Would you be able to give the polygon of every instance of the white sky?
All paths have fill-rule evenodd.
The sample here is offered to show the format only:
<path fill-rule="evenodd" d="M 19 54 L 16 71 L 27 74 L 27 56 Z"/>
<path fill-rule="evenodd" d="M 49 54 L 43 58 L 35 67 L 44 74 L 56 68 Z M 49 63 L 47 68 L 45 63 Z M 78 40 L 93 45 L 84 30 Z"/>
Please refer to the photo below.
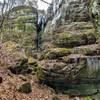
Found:
<path fill-rule="evenodd" d="M 49 5 L 45 3 L 40 0 L 38 0 L 38 9 L 44 10 L 48 10 L 47 9 Z M 46 2 L 51 3 L 52 0 L 45 0 Z"/>
<path fill-rule="evenodd" d="M 38 9 L 44 10 L 48 10 L 47 9 L 49 5 L 45 3 L 40 0 L 38 0 Z M 51 0 L 43 0 L 49 3 L 51 3 L 53 1 Z M 0 0 L 0 1 L 4 1 L 2 0 Z"/>

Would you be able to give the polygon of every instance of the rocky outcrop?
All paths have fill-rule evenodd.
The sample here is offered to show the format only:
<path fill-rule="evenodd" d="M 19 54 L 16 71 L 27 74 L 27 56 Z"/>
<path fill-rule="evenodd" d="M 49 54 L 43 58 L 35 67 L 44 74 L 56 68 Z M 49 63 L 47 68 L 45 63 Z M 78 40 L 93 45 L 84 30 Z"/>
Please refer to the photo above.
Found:
<path fill-rule="evenodd" d="M 93 20 L 93 22 L 97 32 L 100 33 L 100 1 L 98 0 L 93 0 L 91 1 L 90 10 L 91 16 Z"/>
<path fill-rule="evenodd" d="M 30 50 L 28 49 L 33 49 L 35 45 L 35 38 L 37 29 L 36 28 L 37 17 L 37 13 L 36 9 L 28 6 L 19 6 L 15 7 L 11 10 L 9 16 L 10 14 L 8 21 L 4 23 L 5 30 L 4 31 L 2 39 L 2 42 L 5 42 L 10 41 L 15 42 L 21 45 L 25 50 L 26 51 Z"/>
<path fill-rule="evenodd" d="M 100 73 L 99 75 L 100 67 L 100 48 L 98 43 L 97 45 L 97 38 L 94 25 L 93 24 L 91 19 L 90 18 L 89 7 L 90 1 L 88 0 L 58 0 L 54 0 L 53 8 L 53 18 L 51 18 L 46 27 L 44 36 L 44 40 L 43 49 L 44 49 L 43 53 L 40 58 L 40 67 L 37 71 L 37 75 L 39 80 L 44 83 L 56 89 L 64 92 L 74 96 L 79 95 L 92 95 L 100 92 Z"/>
<path fill-rule="evenodd" d="M 48 15 L 50 15 L 52 15 L 53 12 L 53 18 L 51 17 L 52 19 L 51 26 L 53 31 L 58 28 L 61 24 L 66 24 L 66 23 L 71 21 L 72 22 L 76 21 L 74 22 L 85 21 L 89 21 L 90 19 L 88 5 L 89 7 L 90 0 L 86 1 L 87 0 L 53 0 L 53 8 L 51 5 L 50 9 L 51 8 L 48 13 Z M 53 10 L 52 12 L 51 9 Z M 50 12 L 51 10 L 51 14 L 50 13 Z"/>

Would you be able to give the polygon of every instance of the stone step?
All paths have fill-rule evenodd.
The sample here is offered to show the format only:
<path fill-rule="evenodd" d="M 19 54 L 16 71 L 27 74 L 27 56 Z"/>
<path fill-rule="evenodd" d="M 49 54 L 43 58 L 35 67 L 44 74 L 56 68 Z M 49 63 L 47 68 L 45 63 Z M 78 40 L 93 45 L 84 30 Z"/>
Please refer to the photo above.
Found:
<path fill-rule="evenodd" d="M 66 33 L 60 33 L 56 35 L 54 39 L 54 43 L 57 47 L 66 48 L 70 48 L 79 46 L 88 45 L 95 44 L 96 42 L 96 38 L 94 34 L 95 33 L 83 34 L 72 34 L 68 33 L 64 32 Z"/>
<path fill-rule="evenodd" d="M 99 44 L 91 44 L 93 45 L 88 45 L 82 46 L 74 47 L 73 52 L 74 54 L 78 54 L 89 55 L 93 56 L 96 55 L 100 55 L 100 48 Z"/>

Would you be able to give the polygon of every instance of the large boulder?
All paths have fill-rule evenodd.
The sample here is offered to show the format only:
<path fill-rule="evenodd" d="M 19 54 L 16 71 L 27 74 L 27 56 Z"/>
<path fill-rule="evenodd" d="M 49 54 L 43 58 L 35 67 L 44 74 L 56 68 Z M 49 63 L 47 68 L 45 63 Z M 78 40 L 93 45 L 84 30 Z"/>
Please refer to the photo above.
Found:
<path fill-rule="evenodd" d="M 41 71 L 39 67 L 39 69 L 37 69 L 37 75 L 39 80 L 44 83 L 54 88 L 55 89 L 62 90 L 63 92 L 65 91 L 71 95 L 75 96 L 78 95 L 92 95 L 96 93 L 100 92 L 100 88 L 99 84 L 100 80 L 100 76 L 99 72 L 100 70 L 99 65 L 100 61 L 99 56 L 86 56 L 79 54 L 72 54 L 68 56 L 67 56 L 66 60 L 60 57 L 62 56 L 57 57 L 57 59 L 49 60 L 45 60 L 41 61 Z"/>
<path fill-rule="evenodd" d="M 31 57 L 28 58 L 25 53 L 24 49 L 18 44 L 17 44 L 14 42 L 8 41 L 10 42 L 6 42 L 2 44 L 0 44 L 0 66 L 3 66 L 7 68 L 5 69 L 9 69 L 12 73 L 17 74 L 24 74 L 31 73 L 34 69 L 34 68 L 38 66 L 36 61 Z"/>
<path fill-rule="evenodd" d="M 30 83 L 28 82 L 26 83 L 25 83 L 21 85 L 18 87 L 18 91 L 24 93 L 28 93 L 32 92 L 32 87 Z"/>

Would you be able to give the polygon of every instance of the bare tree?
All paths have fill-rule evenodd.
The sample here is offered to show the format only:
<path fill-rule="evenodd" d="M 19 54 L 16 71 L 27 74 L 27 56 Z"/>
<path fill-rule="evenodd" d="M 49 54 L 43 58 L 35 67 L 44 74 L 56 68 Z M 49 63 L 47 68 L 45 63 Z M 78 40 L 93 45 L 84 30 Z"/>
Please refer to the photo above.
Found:
<path fill-rule="evenodd" d="M 7 20 L 9 16 L 11 10 L 14 6 L 15 2 L 15 0 L 2 0 L 4 1 L 0 2 L 0 42 L 2 42 L 3 34 L 3 29 L 4 27 L 3 28 L 5 21 L 6 20 Z"/>
<path fill-rule="evenodd" d="M 44 0 L 40 0 L 43 2 L 49 5 L 52 5 L 52 3 L 50 3 Z"/>
<path fill-rule="evenodd" d="M 38 0 L 27 0 L 27 3 L 28 5 L 37 9 L 38 8 L 37 4 Z"/>
<path fill-rule="evenodd" d="M 10 12 L 7 11 L 10 11 L 12 9 L 15 3 L 15 0 L 3 0 L 3 2 L 1 2 L 1 3 L 0 7 L 1 5 L 0 10 L 0 29 L 1 29 L 3 25 L 6 18 L 8 18 Z"/>

